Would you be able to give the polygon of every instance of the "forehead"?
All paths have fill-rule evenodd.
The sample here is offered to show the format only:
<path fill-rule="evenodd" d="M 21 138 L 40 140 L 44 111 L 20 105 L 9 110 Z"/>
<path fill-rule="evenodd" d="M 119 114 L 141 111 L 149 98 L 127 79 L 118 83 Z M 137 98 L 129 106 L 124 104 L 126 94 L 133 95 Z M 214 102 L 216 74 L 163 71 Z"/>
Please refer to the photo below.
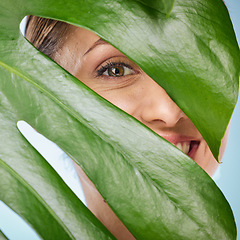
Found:
<path fill-rule="evenodd" d="M 66 43 L 68 46 L 69 47 L 74 48 L 78 48 L 78 52 L 79 50 L 83 53 L 87 52 L 92 46 L 94 43 L 100 39 L 101 38 L 94 33 L 89 30 L 85 29 L 81 27 L 71 26 L 72 29 L 71 30 L 69 35 L 67 36 Z"/>

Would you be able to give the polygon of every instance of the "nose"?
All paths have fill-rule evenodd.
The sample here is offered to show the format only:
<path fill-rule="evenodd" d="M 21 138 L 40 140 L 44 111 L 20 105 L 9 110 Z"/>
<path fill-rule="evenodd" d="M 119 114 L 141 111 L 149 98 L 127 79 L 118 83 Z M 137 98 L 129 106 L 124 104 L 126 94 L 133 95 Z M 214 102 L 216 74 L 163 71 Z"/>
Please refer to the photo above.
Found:
<path fill-rule="evenodd" d="M 149 77 L 147 77 L 145 86 L 144 97 L 142 98 L 141 105 L 139 105 L 139 113 L 140 121 L 147 125 L 151 128 L 155 128 L 155 126 L 167 128 L 173 128 L 178 124 L 181 119 L 187 118 L 187 117 L 171 98 L 168 95 L 164 89 L 157 84 L 154 80 Z"/>

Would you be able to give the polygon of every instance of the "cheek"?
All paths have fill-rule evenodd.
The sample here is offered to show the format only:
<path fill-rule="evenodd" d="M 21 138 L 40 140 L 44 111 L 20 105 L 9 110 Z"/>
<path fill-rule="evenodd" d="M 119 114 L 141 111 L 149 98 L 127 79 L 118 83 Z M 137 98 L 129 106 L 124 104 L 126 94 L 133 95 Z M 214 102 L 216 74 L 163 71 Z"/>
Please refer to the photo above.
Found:
<path fill-rule="evenodd" d="M 113 90 L 99 91 L 96 90 L 102 97 L 106 99 L 113 104 L 127 113 L 131 115 L 134 115 L 134 112 L 139 108 L 141 100 L 141 94 L 137 94 L 136 91 L 136 87 L 130 87 L 126 88 Z"/>
<path fill-rule="evenodd" d="M 210 177 L 214 177 L 213 176 L 215 173 L 219 165 L 219 164 L 215 159 L 211 153 L 210 152 L 211 156 L 208 163 L 206 167 L 206 169 L 204 169 L 208 174 Z"/>
<path fill-rule="evenodd" d="M 212 177 L 216 171 L 219 165 L 219 164 L 215 159 L 210 150 L 206 142 L 203 140 L 200 147 L 199 148 L 198 153 L 195 160 L 198 165 L 204 170 L 208 173 L 208 175 Z"/>
<path fill-rule="evenodd" d="M 98 94 L 110 102 L 114 105 L 131 115 L 134 116 L 134 112 L 135 112 L 141 107 L 142 99 L 144 99 L 145 94 L 143 89 L 142 84 L 141 78 L 135 78 L 125 82 L 123 81 L 119 81 L 119 83 L 109 82 L 106 80 L 102 81 L 100 80 L 92 79 L 83 74 L 76 76 L 86 85 Z"/>
<path fill-rule="evenodd" d="M 204 170 L 212 177 L 217 169 L 219 165 L 219 164 L 215 159 L 212 154 L 209 148 L 207 146 L 208 150 L 208 155 L 209 157 L 208 164 Z M 222 142 L 219 155 L 219 162 L 221 162 L 223 155 L 225 151 L 227 145 L 228 137 L 230 127 L 230 123 L 222 140 Z"/>
<path fill-rule="evenodd" d="M 229 122 L 229 124 L 226 131 L 222 141 L 221 148 L 220 147 L 219 161 L 221 161 L 227 145 L 229 133 L 230 127 L 231 124 Z"/>

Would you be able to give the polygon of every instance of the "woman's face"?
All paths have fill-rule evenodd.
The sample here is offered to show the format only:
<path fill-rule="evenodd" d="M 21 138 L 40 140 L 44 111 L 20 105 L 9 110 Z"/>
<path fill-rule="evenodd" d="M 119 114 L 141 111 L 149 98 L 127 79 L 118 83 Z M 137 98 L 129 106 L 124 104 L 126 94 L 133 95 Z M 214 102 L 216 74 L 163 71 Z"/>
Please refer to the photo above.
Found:
<path fill-rule="evenodd" d="M 161 87 L 152 79 L 138 66 L 115 48 L 101 39 L 95 34 L 85 29 L 71 26 L 72 30 L 70 35 L 66 39 L 64 46 L 56 53 L 55 60 L 63 67 L 73 75 L 104 98 L 140 121 L 155 132 L 175 145 L 195 161 L 199 165 L 212 177 L 218 165 L 211 152 L 207 144 L 197 129 L 190 120 L 171 99 L 162 87 Z M 221 156 L 227 140 L 224 140 L 222 145 Z"/>

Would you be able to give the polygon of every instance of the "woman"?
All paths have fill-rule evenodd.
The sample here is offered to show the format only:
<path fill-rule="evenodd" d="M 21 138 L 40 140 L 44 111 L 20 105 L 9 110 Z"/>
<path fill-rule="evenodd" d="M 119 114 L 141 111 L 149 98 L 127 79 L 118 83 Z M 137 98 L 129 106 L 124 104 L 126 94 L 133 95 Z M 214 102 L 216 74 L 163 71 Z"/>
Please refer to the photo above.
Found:
<path fill-rule="evenodd" d="M 134 117 L 158 134 L 176 146 L 191 158 L 211 176 L 212 176 L 218 167 L 218 163 L 214 158 L 206 142 L 192 122 L 182 111 L 159 85 L 152 79 L 138 66 L 119 51 L 93 33 L 88 30 L 53 20 L 30 16 L 27 23 L 26 30 L 26 37 L 34 46 L 47 55 L 97 93 L 118 107 Z M 109 230 L 119 239 L 135 239 L 131 234 L 115 215 L 103 199 L 94 186 L 78 165 L 75 166 L 77 170 L 83 187 L 88 207 Z M 226 133 L 222 143 L 220 154 L 220 161 L 227 143 L 227 135 Z"/>

